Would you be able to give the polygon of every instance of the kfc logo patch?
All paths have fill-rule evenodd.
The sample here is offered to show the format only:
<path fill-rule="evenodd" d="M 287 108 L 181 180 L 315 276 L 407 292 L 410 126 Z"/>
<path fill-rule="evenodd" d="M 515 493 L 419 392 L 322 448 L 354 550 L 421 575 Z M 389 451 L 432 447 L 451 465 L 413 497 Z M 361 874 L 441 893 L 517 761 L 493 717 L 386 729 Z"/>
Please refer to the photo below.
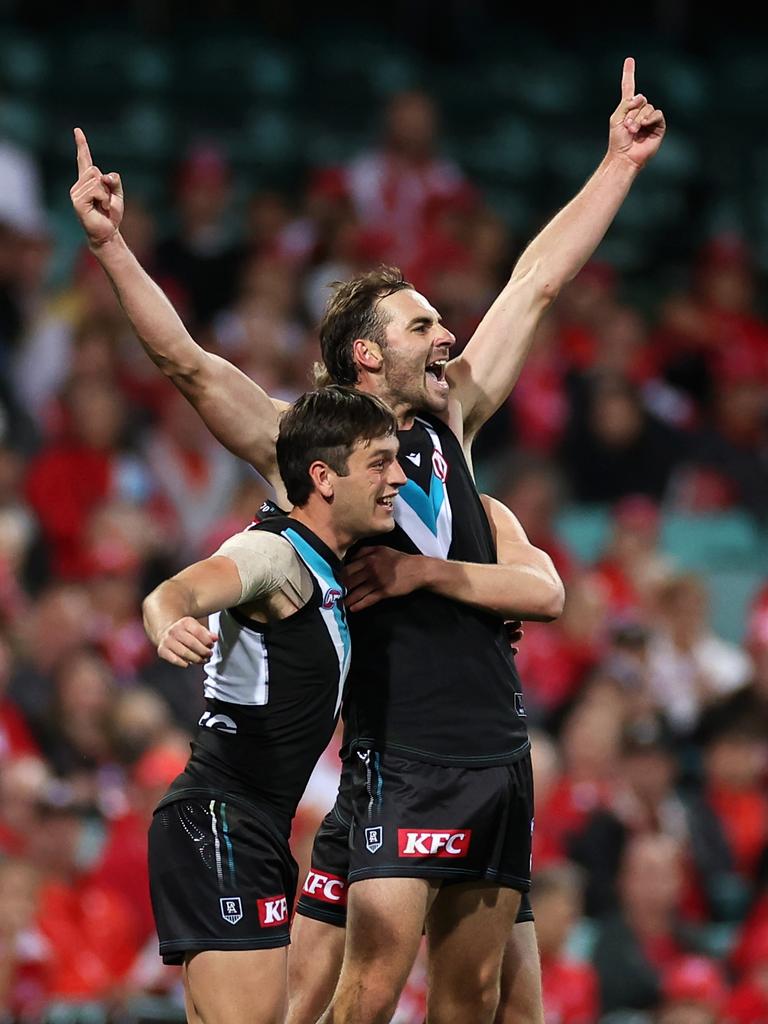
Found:
<path fill-rule="evenodd" d="M 331 904 L 346 905 L 347 899 L 347 884 L 346 879 L 311 868 L 308 874 L 303 887 L 302 894 Z"/>
<path fill-rule="evenodd" d="M 262 927 L 267 927 L 276 926 L 287 923 L 288 918 L 287 898 L 283 895 L 256 900 L 259 916 L 259 920 Z"/>
<path fill-rule="evenodd" d="M 425 857 L 436 856 L 442 858 L 458 858 L 467 856 L 471 837 L 471 829 L 461 831 L 457 830 L 420 830 L 398 829 L 398 853 L 400 857 Z"/>

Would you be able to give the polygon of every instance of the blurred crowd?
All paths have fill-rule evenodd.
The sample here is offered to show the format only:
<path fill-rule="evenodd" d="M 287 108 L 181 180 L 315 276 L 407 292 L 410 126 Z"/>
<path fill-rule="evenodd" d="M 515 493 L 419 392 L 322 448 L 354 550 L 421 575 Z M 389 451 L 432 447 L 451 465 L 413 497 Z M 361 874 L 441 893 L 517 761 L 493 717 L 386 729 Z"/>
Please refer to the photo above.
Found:
<path fill-rule="evenodd" d="M 567 587 L 566 611 L 555 625 L 527 624 L 517 659 L 529 706 L 536 780 L 533 901 L 541 950 L 547 1024 L 593 1024 L 599 1020 L 693 1024 L 765 1022 L 768 1009 L 768 584 L 751 605 L 741 646 L 720 637 L 708 611 L 706 579 L 682 572 L 660 547 L 660 515 L 670 509 L 698 515 L 739 508 L 764 525 L 768 515 L 768 323 L 760 314 L 752 255 L 740 239 L 722 235 L 692 255 L 687 286 L 659 293 L 652 311 L 627 305 L 617 273 L 598 260 L 587 266 L 547 314 L 515 392 L 478 440 L 477 465 L 538 545 L 551 553 Z M 0 142 L 0 1004 L 8 1020 L 39 1021 L 53 1004 L 94 1003 L 120 1021 L 147 994 L 178 999 L 179 977 L 158 959 L 147 890 L 144 840 L 153 805 L 184 762 L 202 703 L 200 673 L 159 662 L 142 632 L 140 600 L 160 579 L 215 549 L 224 537 L 246 525 L 268 492 L 260 477 L 222 450 L 141 350 L 101 270 L 84 247 L 64 288 L 51 289 L 47 272 L 55 247 L 34 162 L 12 144 Z M 379 144 L 343 166 L 316 168 L 299 202 L 277 191 L 238 196 L 225 152 L 206 141 L 184 155 L 168 188 L 169 209 L 150 210 L 128 189 L 124 235 L 142 263 L 170 296 L 196 340 L 240 366 L 274 395 L 290 399 L 309 388 L 327 285 L 381 262 L 399 265 L 464 344 L 508 276 L 521 245 L 457 165 L 441 156 L 437 115 L 429 96 L 411 92 L 394 96 L 383 115 Z M 612 531 L 596 564 L 582 564 L 556 530 L 565 501 L 611 507 Z M 333 802 L 338 765 L 333 744 L 315 773 L 295 826 L 294 851 L 304 865 L 317 822 Z M 424 1013 L 424 973 L 417 967 L 395 1021 L 420 1024 Z"/>

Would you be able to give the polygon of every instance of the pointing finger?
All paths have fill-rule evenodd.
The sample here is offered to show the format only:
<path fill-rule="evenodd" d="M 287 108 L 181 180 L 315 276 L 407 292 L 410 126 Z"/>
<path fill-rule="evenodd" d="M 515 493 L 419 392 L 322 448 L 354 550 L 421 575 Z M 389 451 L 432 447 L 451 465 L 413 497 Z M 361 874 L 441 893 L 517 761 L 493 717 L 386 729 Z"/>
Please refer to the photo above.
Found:
<path fill-rule="evenodd" d="M 78 172 L 82 174 L 94 165 L 84 132 L 79 128 L 75 128 L 74 132 L 77 154 L 77 162 Z"/>
<path fill-rule="evenodd" d="M 621 93 L 622 99 L 627 100 L 631 99 L 635 92 L 635 60 L 631 57 L 627 57 L 624 62 L 621 83 Z"/>

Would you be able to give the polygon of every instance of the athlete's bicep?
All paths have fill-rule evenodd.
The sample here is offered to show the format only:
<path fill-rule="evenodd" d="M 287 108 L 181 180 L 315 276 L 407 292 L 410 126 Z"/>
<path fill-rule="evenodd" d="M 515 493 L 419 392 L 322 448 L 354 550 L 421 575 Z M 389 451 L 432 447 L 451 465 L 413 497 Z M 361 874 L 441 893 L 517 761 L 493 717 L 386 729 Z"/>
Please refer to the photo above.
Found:
<path fill-rule="evenodd" d="M 311 575 L 289 541 L 280 535 L 260 530 L 249 530 L 235 535 L 224 542 L 216 553 L 231 560 L 235 566 L 241 583 L 241 590 L 236 604 L 251 603 L 280 592 L 297 608 L 303 607 L 311 596 L 313 588 Z"/>
<path fill-rule="evenodd" d="M 528 543 L 528 538 L 520 522 L 510 509 L 497 499 L 483 493 L 481 500 L 488 519 L 498 552 L 506 545 L 512 543 Z"/>
<path fill-rule="evenodd" d="M 169 582 L 177 585 L 182 591 L 186 605 L 185 613 L 195 618 L 201 618 L 212 613 L 239 603 L 239 595 L 241 591 L 241 583 L 237 568 L 233 561 L 227 557 L 222 557 L 218 554 L 187 567 L 174 576 Z"/>

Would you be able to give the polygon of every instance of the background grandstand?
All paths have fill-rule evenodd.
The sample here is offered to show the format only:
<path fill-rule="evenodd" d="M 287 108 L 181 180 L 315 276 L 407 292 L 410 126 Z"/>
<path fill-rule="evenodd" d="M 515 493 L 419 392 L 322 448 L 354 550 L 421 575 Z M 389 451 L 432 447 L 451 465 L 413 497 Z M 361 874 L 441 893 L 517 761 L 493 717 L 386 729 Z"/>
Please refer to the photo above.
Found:
<path fill-rule="evenodd" d="M 624 56 L 636 56 L 638 88 L 666 112 L 669 129 L 660 153 L 639 179 L 601 248 L 547 316 L 519 385 L 477 442 L 480 485 L 509 503 L 536 544 L 551 552 L 568 588 L 567 610 L 556 625 L 529 624 L 518 655 L 534 739 L 537 794 L 534 900 L 542 949 L 548 1022 L 648 1024 L 695 1005 L 702 1021 L 768 1021 L 768 326 L 762 288 L 768 268 L 768 143 L 762 130 L 768 79 L 759 12 L 750 33 L 710 28 L 681 3 L 644 20 L 637 12 L 576 13 L 555 24 L 493 4 L 388 4 L 387 11 L 301 14 L 298 5 L 186 5 L 134 3 L 119 15 L 88 3 L 54 16 L 33 3 L 0 5 L 0 852 L 0 1001 L 10 1021 L 183 1021 L 178 975 L 159 964 L 146 890 L 145 833 L 153 805 L 184 760 L 201 703 L 199 674 L 158 663 L 140 627 L 140 599 L 162 576 L 209 552 L 250 518 L 266 491 L 257 475 L 222 451 L 140 350 L 99 268 L 85 250 L 67 193 L 76 175 L 71 127 L 82 124 L 99 167 L 122 173 L 128 202 L 123 232 L 142 262 L 172 297 L 196 338 L 287 399 L 307 389 L 327 283 L 383 261 L 399 263 L 464 344 L 505 279 L 525 241 L 578 189 L 603 154 Z M 337 765 L 333 746 L 316 772 L 296 824 L 295 855 L 305 859 L 317 821 L 334 799 Z M 424 979 L 417 968 L 395 1021 L 420 1024 L 424 1014 Z"/>

